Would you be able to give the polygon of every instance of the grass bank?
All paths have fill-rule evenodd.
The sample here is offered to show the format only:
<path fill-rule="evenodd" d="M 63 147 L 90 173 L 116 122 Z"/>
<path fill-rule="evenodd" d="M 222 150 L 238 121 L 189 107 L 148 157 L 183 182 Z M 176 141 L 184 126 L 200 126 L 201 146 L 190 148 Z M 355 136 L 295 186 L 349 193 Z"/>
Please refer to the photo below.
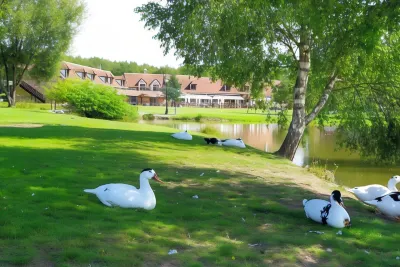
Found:
<path fill-rule="evenodd" d="M 55 114 L 38 110 L 0 109 L 0 172 L 2 177 L 0 181 L 0 266 L 26 265 L 33 266 L 140 266 L 394 266 L 400 262 L 395 259 L 400 256 L 398 224 L 378 217 L 356 200 L 345 197 L 345 203 L 351 216 L 353 228 L 343 230 L 343 235 L 335 235 L 339 230 L 313 223 L 305 217 L 301 202 L 304 198 L 325 197 L 337 187 L 315 177 L 304 169 L 295 166 L 289 162 L 251 148 L 241 149 L 206 146 L 201 136 L 194 136 L 193 141 L 186 142 L 170 138 L 173 129 L 148 125 L 88 119 L 66 114 Z M 105 207 L 92 195 L 84 193 L 83 189 L 111 182 L 121 182 L 138 186 L 139 171 L 148 167 L 155 169 L 165 184 L 151 183 L 157 197 L 157 207 L 151 211 Z M 27 123 L 42 127 L 20 128 Z M 176 249 L 179 254 L 167 255 L 170 249 Z M 308 231 L 324 231 L 320 235 Z"/>
<path fill-rule="evenodd" d="M 185 107 L 177 108 L 177 115 L 174 114 L 174 108 L 169 108 L 169 115 L 164 116 L 165 111 L 165 107 L 159 106 L 155 107 L 151 106 L 139 106 L 138 109 L 140 113 L 150 113 L 156 115 L 160 115 L 174 120 L 197 121 L 209 121 L 247 123 L 265 123 L 266 121 L 267 113 L 263 113 L 258 110 L 256 114 L 253 108 L 248 113 L 246 108 L 228 109 L 211 108 L 207 108 Z M 271 123 L 277 121 L 276 111 L 271 111 Z M 291 116 L 290 111 L 287 115 Z"/>

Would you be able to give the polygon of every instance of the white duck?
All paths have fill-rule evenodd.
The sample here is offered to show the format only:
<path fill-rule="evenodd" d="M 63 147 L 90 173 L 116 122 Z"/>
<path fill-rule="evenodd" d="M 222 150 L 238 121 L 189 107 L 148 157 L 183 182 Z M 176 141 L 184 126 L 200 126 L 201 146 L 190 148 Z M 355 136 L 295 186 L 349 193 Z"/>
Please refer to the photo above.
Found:
<path fill-rule="evenodd" d="M 102 185 L 94 189 L 85 189 L 84 192 L 95 194 L 102 203 L 107 206 L 118 206 L 124 208 L 142 208 L 147 210 L 151 210 L 155 208 L 156 204 L 156 200 L 155 195 L 149 184 L 149 180 L 153 179 L 159 182 L 162 182 L 158 177 L 156 173 L 153 169 L 143 169 L 140 175 L 140 188 L 138 189 L 133 186 L 125 184 L 108 184 Z"/>
<path fill-rule="evenodd" d="M 351 188 L 346 190 L 352 193 L 360 200 L 364 202 L 367 201 L 376 199 L 378 197 L 388 194 L 392 192 L 397 192 L 396 184 L 400 182 L 400 176 L 395 175 L 390 179 L 389 179 L 387 187 L 381 185 L 375 184 L 364 186 Z"/>
<path fill-rule="evenodd" d="M 344 208 L 343 202 L 341 198 L 341 193 L 337 190 L 332 192 L 330 198 L 330 202 L 323 200 L 319 199 L 303 200 L 303 204 L 305 212 L 307 217 L 319 223 L 326 224 L 333 227 L 337 228 L 341 228 L 346 227 L 351 225 L 350 218 L 347 212 Z"/>
<path fill-rule="evenodd" d="M 224 146 L 232 146 L 242 148 L 246 148 L 246 147 L 242 139 L 240 138 L 236 139 L 231 139 L 221 140 L 221 144 Z"/>
<path fill-rule="evenodd" d="M 377 209 L 385 215 L 400 221 L 400 192 L 392 192 L 388 194 L 383 196 L 377 197 L 377 198 L 373 200 L 365 201 L 367 204 L 375 206 Z"/>
<path fill-rule="evenodd" d="M 187 129 L 186 131 L 172 134 L 172 138 L 173 137 L 177 139 L 186 140 L 192 140 L 192 136 L 187 132 Z"/>

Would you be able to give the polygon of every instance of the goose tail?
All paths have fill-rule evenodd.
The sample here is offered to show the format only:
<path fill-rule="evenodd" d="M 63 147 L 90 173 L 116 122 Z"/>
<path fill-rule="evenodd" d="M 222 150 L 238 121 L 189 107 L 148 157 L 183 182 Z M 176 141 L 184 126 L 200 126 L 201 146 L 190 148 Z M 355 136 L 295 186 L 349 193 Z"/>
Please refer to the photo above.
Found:
<path fill-rule="evenodd" d="M 84 192 L 89 193 L 96 194 L 96 189 L 85 189 Z"/>
<path fill-rule="evenodd" d="M 204 139 L 207 143 L 208 144 L 211 142 L 209 138 L 204 138 Z"/>
<path fill-rule="evenodd" d="M 308 200 L 307 199 L 303 199 L 303 206 L 305 206 L 305 205 Z"/>

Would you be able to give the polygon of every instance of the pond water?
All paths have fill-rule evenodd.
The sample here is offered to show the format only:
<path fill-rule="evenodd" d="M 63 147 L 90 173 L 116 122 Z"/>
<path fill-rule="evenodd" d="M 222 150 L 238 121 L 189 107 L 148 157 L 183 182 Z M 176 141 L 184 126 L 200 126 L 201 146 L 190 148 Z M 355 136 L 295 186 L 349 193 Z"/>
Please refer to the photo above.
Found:
<path fill-rule="evenodd" d="M 370 163 L 362 161 L 358 154 L 349 152 L 345 150 L 338 150 L 336 146 L 336 136 L 333 127 L 326 127 L 321 129 L 317 127 L 308 127 L 306 132 L 300 145 L 296 152 L 293 162 L 300 166 L 310 165 L 314 161 L 318 161 L 320 165 L 327 165 L 327 169 L 332 170 L 336 170 L 335 175 L 337 183 L 351 187 L 377 183 L 387 186 L 387 181 L 394 175 L 400 175 L 400 167 L 391 167 L 374 165 Z M 227 138 L 242 138 L 245 144 L 267 152 L 273 152 L 278 150 L 286 135 L 286 130 L 282 130 L 275 124 L 237 124 L 215 123 L 205 123 L 185 122 L 165 120 L 157 120 L 143 123 L 159 124 L 181 130 L 198 131 L 207 126 L 214 127 L 219 131 Z"/>

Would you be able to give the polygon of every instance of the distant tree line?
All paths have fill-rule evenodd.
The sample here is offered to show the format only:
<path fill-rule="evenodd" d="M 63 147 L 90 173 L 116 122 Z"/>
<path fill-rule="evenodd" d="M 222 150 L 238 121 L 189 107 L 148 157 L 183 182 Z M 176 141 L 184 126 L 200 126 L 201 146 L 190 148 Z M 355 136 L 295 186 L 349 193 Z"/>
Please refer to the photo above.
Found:
<path fill-rule="evenodd" d="M 124 73 L 143 73 L 146 68 L 147 73 L 156 74 L 186 75 L 190 75 L 195 72 L 188 66 L 183 66 L 175 68 L 168 66 L 157 67 L 148 64 L 144 64 L 140 65 L 135 62 L 129 61 L 113 61 L 97 57 L 85 58 L 78 56 L 77 57 L 71 56 L 65 56 L 64 59 L 66 61 L 78 64 L 95 68 L 102 68 L 100 69 L 111 71 L 114 75 L 118 76 Z M 206 76 L 207 72 L 202 75 Z"/>

